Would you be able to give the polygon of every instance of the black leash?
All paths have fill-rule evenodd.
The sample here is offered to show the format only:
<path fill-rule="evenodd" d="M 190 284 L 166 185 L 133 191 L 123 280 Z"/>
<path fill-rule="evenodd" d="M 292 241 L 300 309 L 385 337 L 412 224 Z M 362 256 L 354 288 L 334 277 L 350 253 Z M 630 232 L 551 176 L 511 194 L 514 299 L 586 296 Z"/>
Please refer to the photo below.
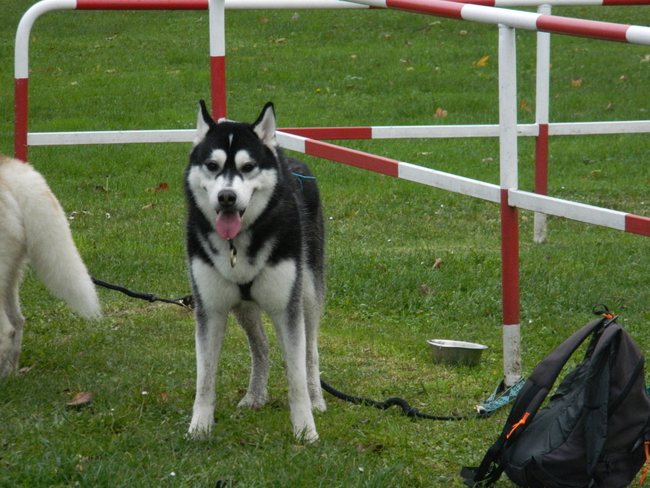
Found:
<path fill-rule="evenodd" d="M 458 421 L 476 418 L 480 418 L 480 415 L 466 416 L 434 416 L 422 413 L 418 409 L 411 407 L 407 401 L 403 399 L 394 397 L 381 402 L 370 399 L 348 395 L 335 389 L 321 379 L 321 387 L 330 394 L 340 399 L 351 403 L 371 406 L 381 410 L 385 410 L 393 406 L 399 406 L 408 417 L 420 418 L 429 420 L 448 421 Z"/>
<path fill-rule="evenodd" d="M 123 287 L 109 283 L 103 281 L 91 276 L 92 281 L 95 285 L 120 292 L 130 297 L 144 300 L 152 303 L 158 301 L 166 303 L 173 304 L 192 310 L 194 303 L 193 296 L 189 295 L 175 299 L 168 299 L 160 298 L 152 294 L 147 293 L 135 292 Z"/>

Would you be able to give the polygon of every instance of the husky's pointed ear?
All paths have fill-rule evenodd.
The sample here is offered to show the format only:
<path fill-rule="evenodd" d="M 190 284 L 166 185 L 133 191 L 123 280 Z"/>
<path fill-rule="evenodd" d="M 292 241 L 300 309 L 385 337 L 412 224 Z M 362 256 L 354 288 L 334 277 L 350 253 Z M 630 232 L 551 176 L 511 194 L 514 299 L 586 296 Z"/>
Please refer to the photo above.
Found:
<path fill-rule="evenodd" d="M 197 131 L 195 139 L 193 145 L 195 146 L 203 140 L 210 129 L 211 128 L 216 125 L 209 112 L 206 105 L 204 100 L 200 100 L 200 106 L 198 114 L 197 123 Z"/>
<path fill-rule="evenodd" d="M 276 121 L 273 103 L 268 101 L 257 120 L 253 125 L 253 130 L 264 144 L 274 151 L 277 146 L 275 135 L 276 129 Z"/>

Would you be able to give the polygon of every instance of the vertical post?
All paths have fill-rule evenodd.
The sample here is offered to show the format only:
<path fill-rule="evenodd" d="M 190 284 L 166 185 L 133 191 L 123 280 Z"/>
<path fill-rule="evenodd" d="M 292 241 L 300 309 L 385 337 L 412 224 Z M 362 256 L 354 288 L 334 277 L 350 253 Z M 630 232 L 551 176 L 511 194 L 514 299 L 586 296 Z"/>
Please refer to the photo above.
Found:
<path fill-rule="evenodd" d="M 225 62 L 226 43 L 225 38 L 225 0 L 209 0 L 209 20 L 210 54 L 211 92 L 211 102 L 212 116 L 216 119 L 226 117 L 226 85 Z"/>
<path fill-rule="evenodd" d="M 535 194 L 547 195 L 548 181 L 548 133 L 549 111 L 550 75 L 550 33 L 537 31 L 537 59 L 536 82 L 536 122 L 539 132 L 536 139 L 535 154 Z M 539 243 L 546 241 L 547 231 L 547 215 L 537 211 L 534 215 L 534 242 Z M 544 15 L 551 15 L 551 5 L 540 5 L 537 12 Z"/>
<path fill-rule="evenodd" d="M 14 158 L 27 161 L 28 153 L 27 135 L 28 133 L 28 78 L 15 78 L 15 88 L 14 92 L 15 98 L 14 144 Z"/>
<path fill-rule="evenodd" d="M 501 217 L 502 275 L 503 334 L 504 386 L 509 387 L 515 384 L 521 377 L 521 360 L 519 304 L 519 259 L 518 214 L 517 208 L 508 205 L 508 189 L 517 189 L 518 185 L 517 113 L 516 68 L 516 52 L 515 29 L 499 24 L 499 101 Z"/>

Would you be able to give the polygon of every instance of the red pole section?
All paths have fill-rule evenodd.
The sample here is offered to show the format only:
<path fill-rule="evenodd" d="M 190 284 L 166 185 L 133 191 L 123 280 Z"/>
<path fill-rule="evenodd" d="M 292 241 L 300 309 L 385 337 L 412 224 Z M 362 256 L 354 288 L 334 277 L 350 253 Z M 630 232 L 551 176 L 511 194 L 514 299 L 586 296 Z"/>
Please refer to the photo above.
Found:
<path fill-rule="evenodd" d="M 213 56 L 210 60 L 211 84 L 211 109 L 213 118 L 218 119 L 227 117 L 226 102 L 227 99 L 226 94 L 225 58 L 226 56 Z"/>
<path fill-rule="evenodd" d="M 542 31 L 560 34 L 568 34 L 583 37 L 621 42 L 628 42 L 626 35 L 630 26 L 605 22 L 594 21 L 562 17 L 547 15 L 541 15 L 537 20 L 537 28 Z"/>
<path fill-rule="evenodd" d="M 333 145 L 328 143 L 306 139 L 305 142 L 305 154 L 323 158 L 379 173 L 394 177 L 399 177 L 399 162 L 395 160 Z"/>
<path fill-rule="evenodd" d="M 548 124 L 539 124 L 539 134 L 536 139 L 535 154 L 535 182 L 534 191 L 538 194 L 547 195 L 548 189 Z"/>
<path fill-rule="evenodd" d="M 208 10 L 208 0 L 77 0 L 76 10 Z"/>
<path fill-rule="evenodd" d="M 465 4 L 439 0 L 386 0 L 386 7 L 388 8 L 416 13 L 422 13 L 444 17 L 461 20 L 463 19 L 461 11 Z"/>
<path fill-rule="evenodd" d="M 502 247 L 501 251 L 502 257 L 502 290 L 503 324 L 508 326 L 520 323 L 520 297 L 519 274 L 519 244 L 518 221 L 518 212 L 517 207 L 508 206 L 508 189 L 501 189 L 501 239 Z"/>
<path fill-rule="evenodd" d="M 209 0 L 209 21 L 211 69 L 211 106 L 213 117 L 218 118 L 225 118 L 227 113 L 226 82 L 225 60 L 226 50 L 225 27 L 225 0 Z"/>
<path fill-rule="evenodd" d="M 15 123 L 14 136 L 15 134 L 14 154 L 15 158 L 25 161 L 27 161 L 27 157 L 28 111 L 28 78 L 15 79 Z"/>

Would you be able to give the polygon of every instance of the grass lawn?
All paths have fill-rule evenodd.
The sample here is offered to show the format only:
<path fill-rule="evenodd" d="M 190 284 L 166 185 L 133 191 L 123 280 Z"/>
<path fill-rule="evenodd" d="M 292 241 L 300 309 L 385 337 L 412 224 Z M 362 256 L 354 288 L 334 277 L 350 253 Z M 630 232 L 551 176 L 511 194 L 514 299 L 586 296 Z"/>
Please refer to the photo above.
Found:
<path fill-rule="evenodd" d="M 27 326 L 21 363 L 30 371 L 0 381 L 0 487 L 227 487 L 389 487 L 460 486 L 460 467 L 477 464 L 502 427 L 507 408 L 488 419 L 447 422 L 408 419 L 395 409 L 384 411 L 348 404 L 327 395 L 328 411 L 315 417 L 321 440 L 311 447 L 292 439 L 282 361 L 272 333 L 271 404 L 257 413 L 235 409 L 248 382 L 249 356 L 243 332 L 233 323 L 222 354 L 214 435 L 210 441 L 186 440 L 194 394 L 193 316 L 179 307 L 135 301 L 113 291 L 99 290 L 105 317 L 86 323 L 54 299 L 28 271 L 21 293 Z M 499 209 L 497 205 L 305 156 L 319 180 L 327 222 L 328 293 L 320 340 L 322 377 L 342 391 L 377 399 L 400 396 L 424 413 L 470 415 L 502 379 Z M 229 118 L 253 121 L 267 100 L 274 101 L 280 127 L 497 123 L 497 27 L 389 11 L 229 11 L 226 17 Z M 63 12 L 49 13 L 36 22 L 30 41 L 30 130 L 45 131 L 194 128 L 199 98 L 209 98 L 208 12 Z M 90 273 L 104 280 L 169 298 L 189 294 L 183 242 L 185 211 L 181 179 L 190 148 L 188 144 L 31 147 L 29 161 L 44 174 L 68 213 L 77 212 L 69 224 Z M 547 243 L 533 244 L 533 214 L 520 211 L 521 315 L 525 375 L 556 345 L 589 320 L 593 304 L 607 303 L 647 353 L 649 346 L 650 297 L 647 238 L 550 217 Z M 552 41 L 551 120 L 556 122 L 648 119 L 650 48 L 557 36 Z M 558 137 L 550 140 L 550 195 L 650 216 L 648 135 Z M 345 141 L 350 147 L 496 184 L 499 177 L 499 148 L 496 139 Z M 0 153 L 13 154 L 13 49 L 17 22 L 33 2 L 0 0 L 0 109 Z M 519 122 L 534 122 L 535 33 L 517 31 Z M 433 338 L 480 342 L 490 346 L 476 368 L 433 365 L 425 340 Z M 648 7 L 557 8 L 555 14 L 642 25 L 648 24 Z M 520 189 L 532 190 L 533 140 L 520 139 Z M 84 409 L 65 407 L 77 392 L 92 392 L 94 401 Z M 162 182 L 169 190 L 152 191 Z M 498 486 L 511 486 L 504 476 Z"/>

